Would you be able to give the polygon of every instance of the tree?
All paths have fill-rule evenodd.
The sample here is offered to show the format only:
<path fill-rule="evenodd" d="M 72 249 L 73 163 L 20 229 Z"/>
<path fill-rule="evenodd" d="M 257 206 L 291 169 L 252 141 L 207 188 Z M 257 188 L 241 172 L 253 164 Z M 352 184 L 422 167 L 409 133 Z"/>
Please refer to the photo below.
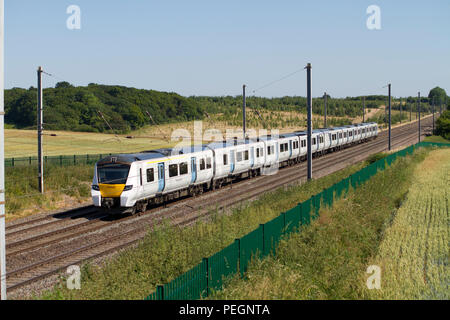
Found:
<path fill-rule="evenodd" d="M 55 88 L 71 88 L 74 86 L 72 85 L 68 82 L 67 81 L 64 81 L 56 83 Z"/>
<path fill-rule="evenodd" d="M 444 103 L 447 96 L 446 91 L 443 89 L 439 87 L 436 87 L 431 90 L 430 91 L 428 97 L 430 105 L 433 101 L 433 97 L 436 105 L 437 105 L 440 103 Z"/>

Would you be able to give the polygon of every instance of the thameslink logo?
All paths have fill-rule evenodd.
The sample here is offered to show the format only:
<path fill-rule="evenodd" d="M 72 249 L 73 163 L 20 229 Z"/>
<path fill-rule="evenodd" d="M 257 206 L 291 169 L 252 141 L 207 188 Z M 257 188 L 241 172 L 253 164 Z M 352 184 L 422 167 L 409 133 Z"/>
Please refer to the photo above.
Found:
<path fill-rule="evenodd" d="M 203 306 L 193 306 L 186 303 L 186 306 L 180 307 L 179 314 L 182 315 L 201 315 L 205 316 L 209 318 L 214 312 L 221 313 L 225 315 L 270 315 L 269 309 L 267 305 L 224 305 L 223 309 L 211 307 Z"/>

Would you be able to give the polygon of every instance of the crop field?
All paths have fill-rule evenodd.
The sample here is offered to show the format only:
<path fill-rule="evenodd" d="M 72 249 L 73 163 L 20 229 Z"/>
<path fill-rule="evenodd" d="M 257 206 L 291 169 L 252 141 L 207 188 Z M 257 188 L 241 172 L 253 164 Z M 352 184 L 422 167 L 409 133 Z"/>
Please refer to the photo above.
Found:
<path fill-rule="evenodd" d="M 409 190 L 406 201 L 402 204 L 390 226 L 385 233 L 377 255 L 370 263 L 381 267 L 382 272 L 381 283 L 381 290 L 367 290 L 368 297 L 379 299 L 439 299 L 448 300 L 450 296 L 448 286 L 450 282 L 449 253 L 449 218 L 448 214 L 449 204 L 450 166 L 450 149 L 445 149 L 432 152 L 415 171 L 413 182 Z"/>

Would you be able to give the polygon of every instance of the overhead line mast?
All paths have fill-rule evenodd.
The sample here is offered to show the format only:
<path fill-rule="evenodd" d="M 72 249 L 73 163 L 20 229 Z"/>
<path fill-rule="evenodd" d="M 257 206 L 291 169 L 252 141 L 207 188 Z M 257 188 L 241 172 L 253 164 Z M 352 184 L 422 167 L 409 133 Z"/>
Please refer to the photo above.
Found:
<path fill-rule="evenodd" d="M 1 300 L 6 300 L 7 296 L 6 283 L 6 255 L 5 232 L 5 180 L 4 157 L 4 80 L 4 0 L 0 0 L 0 290 Z"/>

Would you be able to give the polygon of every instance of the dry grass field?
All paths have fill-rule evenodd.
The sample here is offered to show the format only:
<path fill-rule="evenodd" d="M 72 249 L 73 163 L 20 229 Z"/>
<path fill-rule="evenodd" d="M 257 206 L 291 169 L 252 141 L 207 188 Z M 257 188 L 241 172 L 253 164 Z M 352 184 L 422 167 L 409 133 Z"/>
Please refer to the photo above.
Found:
<path fill-rule="evenodd" d="M 180 140 L 171 140 L 172 134 L 178 133 L 178 136 L 194 138 L 194 121 L 161 125 L 151 125 L 125 135 L 117 135 L 111 134 L 46 130 L 43 140 L 44 152 L 45 156 L 84 154 L 117 153 L 137 152 L 154 149 L 175 146 Z M 259 111 L 264 121 L 263 123 L 250 107 L 247 111 L 247 129 L 254 129 L 256 134 L 262 129 L 278 129 L 280 133 L 284 133 L 304 129 L 305 115 L 301 113 L 291 112 L 279 112 Z M 37 132 L 32 130 L 5 129 L 5 158 L 37 156 Z M 220 141 L 228 130 L 235 135 L 241 137 L 241 115 L 237 115 L 229 119 L 220 114 L 216 114 L 202 121 L 201 129 L 203 133 L 203 143 L 220 138 Z M 314 115 L 313 119 L 319 124 L 322 120 L 322 116 Z M 329 117 L 330 121 L 344 118 Z M 214 130 L 220 130 L 221 134 L 214 134 Z"/>

